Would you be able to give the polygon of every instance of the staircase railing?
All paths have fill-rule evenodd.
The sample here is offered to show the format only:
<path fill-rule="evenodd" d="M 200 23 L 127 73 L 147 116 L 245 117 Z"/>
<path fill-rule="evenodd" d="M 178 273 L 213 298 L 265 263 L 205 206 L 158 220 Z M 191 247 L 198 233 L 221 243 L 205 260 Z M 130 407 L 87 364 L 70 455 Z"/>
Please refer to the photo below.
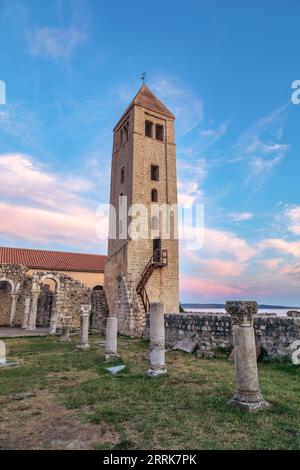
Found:
<path fill-rule="evenodd" d="M 146 285 L 154 270 L 159 267 L 163 267 L 168 265 L 168 254 L 167 250 L 158 249 L 154 251 L 154 252 L 143 271 L 139 282 L 136 288 L 137 293 L 140 295 L 144 308 L 146 313 L 148 313 L 150 308 L 150 303 L 148 295 L 146 291 Z"/>

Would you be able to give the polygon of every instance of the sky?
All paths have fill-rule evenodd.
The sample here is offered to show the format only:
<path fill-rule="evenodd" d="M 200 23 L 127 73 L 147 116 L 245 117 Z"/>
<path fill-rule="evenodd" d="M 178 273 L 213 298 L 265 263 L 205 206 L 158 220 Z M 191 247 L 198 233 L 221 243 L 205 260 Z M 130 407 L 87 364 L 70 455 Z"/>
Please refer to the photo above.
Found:
<path fill-rule="evenodd" d="M 196 203 L 205 205 L 204 243 L 201 250 L 192 251 L 180 246 L 180 297 L 182 302 L 222 302 L 233 298 L 254 300 L 263 303 L 300 306 L 300 199 L 299 194 L 300 106 L 292 103 L 292 82 L 300 79 L 299 28 L 300 4 L 298 0 L 281 1 L 211 0 L 118 1 L 86 0 L 0 0 L 0 80 L 6 84 L 6 104 L 0 104 L 0 245 L 7 246 L 52 249 L 106 254 L 106 240 L 97 239 L 95 227 L 104 227 L 106 222 L 95 215 L 98 204 L 108 202 L 112 140 L 112 128 L 141 85 L 141 72 L 146 71 L 146 83 L 176 116 L 176 136 L 179 202 L 187 208 Z"/>

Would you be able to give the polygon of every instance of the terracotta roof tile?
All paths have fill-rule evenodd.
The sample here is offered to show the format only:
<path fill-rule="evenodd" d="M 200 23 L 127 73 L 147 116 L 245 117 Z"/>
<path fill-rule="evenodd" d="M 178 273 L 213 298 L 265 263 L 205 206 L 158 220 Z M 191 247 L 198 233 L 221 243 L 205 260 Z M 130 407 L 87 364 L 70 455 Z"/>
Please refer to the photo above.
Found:
<path fill-rule="evenodd" d="M 145 108 L 148 109 L 158 112 L 169 117 L 174 118 L 174 116 L 168 109 L 151 91 L 144 83 L 135 97 L 132 104 L 135 104 Z"/>
<path fill-rule="evenodd" d="M 115 127 L 116 128 L 120 122 L 130 109 L 133 105 L 137 105 L 147 109 L 151 111 L 157 112 L 161 114 L 170 118 L 175 119 L 174 114 L 170 112 L 166 106 L 151 92 L 147 85 L 143 84 L 136 95 L 133 99 L 130 104 L 126 110 L 122 115 Z"/>
<path fill-rule="evenodd" d="M 29 268 L 42 269 L 56 271 L 54 270 L 88 272 L 103 272 L 106 256 L 93 254 L 87 254 L 66 252 L 42 250 L 0 247 L 0 264 L 22 264 Z"/>

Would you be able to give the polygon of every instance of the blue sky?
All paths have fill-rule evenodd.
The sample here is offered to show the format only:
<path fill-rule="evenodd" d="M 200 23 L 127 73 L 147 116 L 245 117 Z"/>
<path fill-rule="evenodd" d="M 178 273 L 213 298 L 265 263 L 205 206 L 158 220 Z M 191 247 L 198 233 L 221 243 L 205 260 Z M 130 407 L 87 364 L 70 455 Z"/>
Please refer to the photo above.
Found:
<path fill-rule="evenodd" d="M 205 204 L 205 240 L 203 250 L 191 253 L 182 246 L 180 264 L 182 301 L 222 301 L 234 297 L 255 299 L 261 302 L 299 304 L 300 254 L 299 145 L 300 107 L 291 103 L 292 81 L 300 79 L 299 30 L 300 5 L 298 1 L 183 1 L 122 2 L 51 0 L 0 0 L 0 80 L 6 81 L 7 105 L 0 105 L 0 241 L 2 245 L 105 253 L 106 243 L 97 239 L 95 232 L 97 204 L 108 200 L 113 125 L 140 86 L 140 73 L 146 70 L 148 87 L 176 114 L 176 136 L 180 201 L 187 206 L 198 201 Z"/>

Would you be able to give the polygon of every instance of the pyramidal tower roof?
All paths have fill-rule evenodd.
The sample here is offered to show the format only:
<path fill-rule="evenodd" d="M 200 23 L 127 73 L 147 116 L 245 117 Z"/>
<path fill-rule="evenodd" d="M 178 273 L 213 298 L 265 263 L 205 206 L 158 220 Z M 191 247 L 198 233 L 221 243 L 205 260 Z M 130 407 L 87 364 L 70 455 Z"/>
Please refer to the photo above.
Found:
<path fill-rule="evenodd" d="M 123 114 L 119 121 L 120 121 L 133 105 L 140 106 L 147 109 L 151 111 L 157 112 L 165 116 L 175 119 L 174 114 L 170 112 L 166 106 L 153 94 L 146 84 L 143 84 L 134 98 L 126 110 Z"/>
<path fill-rule="evenodd" d="M 176 118 L 168 109 L 151 91 L 144 83 L 133 100 L 132 104 L 135 104 L 153 111 L 155 111 L 172 118 Z"/>

